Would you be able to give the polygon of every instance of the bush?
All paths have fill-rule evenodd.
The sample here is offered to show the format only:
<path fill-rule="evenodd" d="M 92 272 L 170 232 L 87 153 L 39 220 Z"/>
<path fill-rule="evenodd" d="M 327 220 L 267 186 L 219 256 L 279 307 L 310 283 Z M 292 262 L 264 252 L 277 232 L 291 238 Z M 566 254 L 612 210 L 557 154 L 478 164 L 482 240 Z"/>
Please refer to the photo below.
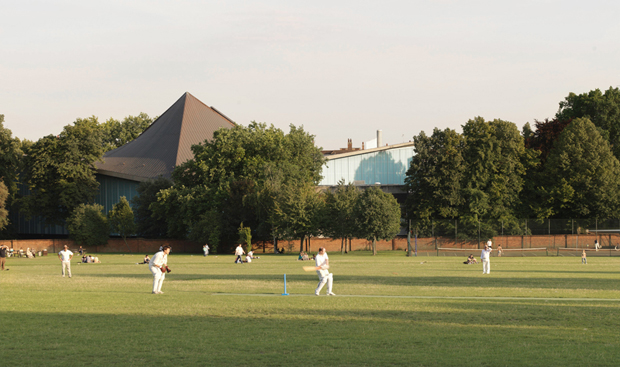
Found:
<path fill-rule="evenodd" d="M 71 214 L 67 221 L 67 227 L 70 234 L 70 238 L 74 240 L 80 245 L 93 246 L 106 244 L 108 240 L 110 231 L 107 219 L 102 212 L 103 206 L 96 204 L 80 204 Z"/>

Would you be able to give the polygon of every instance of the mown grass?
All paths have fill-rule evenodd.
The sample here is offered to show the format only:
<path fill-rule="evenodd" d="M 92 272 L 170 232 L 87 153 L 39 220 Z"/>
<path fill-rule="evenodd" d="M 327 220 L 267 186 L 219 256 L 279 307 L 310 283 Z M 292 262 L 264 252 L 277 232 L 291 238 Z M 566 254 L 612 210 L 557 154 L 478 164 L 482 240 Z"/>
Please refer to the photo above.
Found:
<path fill-rule="evenodd" d="M 100 255 L 103 264 L 73 264 L 73 279 L 60 277 L 60 264 L 54 256 L 32 259 L 7 259 L 10 271 L 0 272 L 0 365 L 7 366 L 141 366 L 145 365 L 172 366 L 392 366 L 590 366 L 617 365 L 620 355 L 618 329 L 620 322 L 619 258 L 591 258 L 588 265 L 581 265 L 578 258 L 545 257 L 531 258 L 492 258 L 491 275 L 481 275 L 481 265 L 464 265 L 459 257 L 432 257 L 406 258 L 403 253 L 386 252 L 373 257 L 363 251 L 346 255 L 330 254 L 336 297 L 314 297 L 317 275 L 303 272 L 294 256 L 263 255 L 252 264 L 234 265 L 232 256 L 170 255 L 169 262 L 173 272 L 167 276 L 162 295 L 150 295 L 152 277 L 145 265 L 136 265 L 143 255 Z M 287 275 L 289 296 L 283 296 L 283 273 Z"/>

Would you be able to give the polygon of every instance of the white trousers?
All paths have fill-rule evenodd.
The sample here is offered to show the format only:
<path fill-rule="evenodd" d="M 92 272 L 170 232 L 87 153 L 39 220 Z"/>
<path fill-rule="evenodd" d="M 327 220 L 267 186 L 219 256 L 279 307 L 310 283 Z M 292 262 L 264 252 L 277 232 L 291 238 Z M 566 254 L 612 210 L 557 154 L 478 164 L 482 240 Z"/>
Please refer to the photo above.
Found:
<path fill-rule="evenodd" d="M 154 267 L 149 267 L 154 277 L 153 280 L 153 292 L 160 292 L 165 278 L 165 273 L 161 271 L 161 269 L 157 267 L 153 266 Z"/>
<path fill-rule="evenodd" d="M 317 287 L 315 291 L 315 294 L 319 294 L 319 293 L 325 284 L 326 282 L 327 284 L 327 293 L 331 293 L 332 292 L 333 280 L 333 274 L 329 273 L 327 270 L 318 270 L 317 273 L 319 277 L 319 282 Z"/>
<path fill-rule="evenodd" d="M 490 274 L 490 260 L 488 259 L 484 259 L 482 260 L 483 268 L 483 274 Z"/>
<path fill-rule="evenodd" d="M 71 271 L 71 265 L 70 261 L 62 261 L 62 272 L 63 278 L 65 275 L 65 271 L 67 271 L 69 277 L 71 277 L 72 276 Z"/>

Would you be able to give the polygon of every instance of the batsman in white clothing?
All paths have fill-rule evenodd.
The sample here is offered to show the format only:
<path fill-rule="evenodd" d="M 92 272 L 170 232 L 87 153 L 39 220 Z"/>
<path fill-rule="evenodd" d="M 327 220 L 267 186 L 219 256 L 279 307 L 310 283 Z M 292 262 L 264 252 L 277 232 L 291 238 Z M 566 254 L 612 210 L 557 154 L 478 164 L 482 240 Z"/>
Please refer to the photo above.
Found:
<path fill-rule="evenodd" d="M 167 268 L 167 255 L 170 253 L 171 247 L 167 245 L 163 246 L 162 250 L 156 253 L 150 261 L 149 264 L 149 268 L 153 275 L 154 276 L 152 294 L 164 294 L 161 290 L 165 276 Z"/>
<path fill-rule="evenodd" d="M 483 266 L 483 274 L 490 274 L 490 255 L 492 251 L 492 249 L 487 245 L 485 245 L 485 247 L 481 252 L 481 256 L 480 256 Z"/>
<path fill-rule="evenodd" d="M 327 283 L 327 296 L 336 296 L 332 291 L 333 281 L 333 274 L 328 272 L 329 266 L 329 259 L 325 248 L 321 247 L 318 253 L 315 258 L 316 261 L 317 273 L 319 277 L 319 282 L 317 287 L 315 291 L 315 295 L 318 296 L 325 283 Z"/>

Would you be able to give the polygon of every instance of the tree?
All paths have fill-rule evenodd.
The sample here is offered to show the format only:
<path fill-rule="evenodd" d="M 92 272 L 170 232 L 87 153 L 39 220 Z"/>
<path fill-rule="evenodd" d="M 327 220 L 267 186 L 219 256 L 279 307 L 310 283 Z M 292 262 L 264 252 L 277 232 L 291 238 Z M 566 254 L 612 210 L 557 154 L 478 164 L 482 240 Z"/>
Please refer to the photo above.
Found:
<path fill-rule="evenodd" d="M 136 190 L 138 194 L 132 198 L 132 203 L 134 210 L 135 221 L 137 226 L 136 231 L 140 236 L 148 238 L 162 238 L 166 236 L 167 232 L 167 224 L 165 218 L 157 219 L 153 216 L 153 211 L 150 207 L 151 204 L 157 202 L 157 194 L 162 190 L 172 187 L 172 181 L 164 176 L 159 178 L 142 182 L 138 186 Z"/>
<path fill-rule="evenodd" d="M 248 227 L 244 227 L 242 222 L 238 230 L 239 236 L 239 243 L 240 243 L 245 246 L 245 250 L 246 254 L 250 252 L 252 249 L 252 240 L 251 229 Z"/>
<path fill-rule="evenodd" d="M 103 133 L 102 142 L 104 146 L 104 150 L 107 151 L 117 148 L 135 139 L 151 125 L 155 121 L 142 111 L 138 116 L 128 116 L 124 118 L 122 122 L 115 119 L 111 118 L 101 125 Z"/>
<path fill-rule="evenodd" d="M 617 218 L 620 213 L 620 164 L 613 154 L 607 141 L 602 137 L 597 128 L 588 118 L 576 118 L 563 131 L 549 155 L 545 171 L 547 182 L 545 189 L 546 202 L 550 209 L 551 214 L 559 218 Z"/>
<path fill-rule="evenodd" d="M 338 183 L 337 189 L 333 192 L 327 192 L 325 199 L 325 212 L 323 215 L 324 222 L 322 226 L 326 235 L 332 238 L 341 238 L 341 253 L 346 252 L 346 240 L 352 238 L 358 232 L 356 227 L 355 208 L 356 203 L 359 198 L 360 192 L 353 184 L 345 185 L 343 180 Z"/>
<path fill-rule="evenodd" d="M 361 231 L 360 235 L 365 238 L 372 241 L 373 255 L 377 254 L 376 245 L 376 240 L 389 240 L 393 238 L 400 232 L 401 214 L 400 206 L 392 195 L 385 193 L 378 187 L 373 186 L 366 189 L 360 196 L 355 208 L 356 217 L 358 220 L 358 227 Z"/>
<path fill-rule="evenodd" d="M 7 206 L 11 206 L 15 198 L 17 191 L 17 184 L 18 174 L 20 170 L 20 166 L 22 155 L 21 144 L 19 138 L 13 138 L 11 130 L 4 128 L 3 124 L 4 120 L 4 115 L 0 114 L 0 178 L 3 178 L 3 181 L 9 191 L 9 196 L 7 199 Z"/>
<path fill-rule="evenodd" d="M 159 193 L 157 205 L 152 205 L 158 216 L 173 219 L 168 224 L 169 232 L 184 230 L 192 236 L 197 233 L 203 236 L 209 232 L 203 226 L 211 226 L 211 234 L 218 234 L 217 242 L 212 239 L 208 243 L 218 243 L 229 246 L 237 241 L 239 224 L 243 222 L 247 226 L 252 228 L 254 237 L 260 240 L 270 239 L 277 231 L 273 224 L 273 211 L 278 193 L 284 183 L 294 185 L 318 184 L 324 159 L 319 148 L 314 146 L 312 135 L 292 125 L 288 134 L 272 126 L 254 122 L 246 127 L 238 125 L 231 129 L 219 129 L 214 134 L 213 139 L 192 147 L 194 158 L 177 167 L 173 174 L 174 186 Z M 216 219 L 212 224 L 207 222 Z"/>
<path fill-rule="evenodd" d="M 613 152 L 616 158 L 620 158 L 620 89 L 611 87 L 603 93 L 598 88 L 587 93 L 578 94 L 570 93 L 564 100 L 559 103 L 559 108 L 555 118 L 562 120 L 569 120 L 575 118 L 589 118 L 592 123 L 600 130 L 600 134 L 608 141 Z"/>
<path fill-rule="evenodd" d="M 416 154 L 413 157 L 405 179 L 405 186 L 409 194 L 406 205 L 407 217 L 417 221 L 419 230 L 430 233 L 431 219 L 453 219 L 459 217 L 459 211 L 464 202 L 462 188 L 466 166 L 465 160 L 463 156 L 465 140 L 462 135 L 451 129 L 441 130 L 435 129 L 432 136 L 428 137 L 422 132 L 414 138 L 414 150 Z"/>
<path fill-rule="evenodd" d="M 300 252 L 303 251 L 303 244 L 306 238 L 316 236 L 320 233 L 321 225 L 321 214 L 323 210 L 324 202 L 323 194 L 317 192 L 314 185 L 307 183 L 305 185 L 295 184 L 285 185 L 277 201 L 275 209 L 275 227 L 279 228 L 281 232 L 281 236 L 286 239 L 300 239 Z"/>
<path fill-rule="evenodd" d="M 9 223 L 8 216 L 8 212 L 6 209 L 6 202 L 9 196 L 9 191 L 7 187 L 4 183 L 5 182 L 0 181 L 0 230 L 4 229 L 8 224 Z"/>
<path fill-rule="evenodd" d="M 136 233 L 136 225 L 134 221 L 134 214 L 125 196 L 121 196 L 120 201 L 114 205 L 112 210 L 108 214 L 108 220 L 112 231 L 118 233 L 122 237 L 131 254 L 131 250 L 125 238 Z"/>
<path fill-rule="evenodd" d="M 70 238 L 74 240 L 80 245 L 93 246 L 106 244 L 109 237 L 109 227 L 108 222 L 105 216 L 102 212 L 103 206 L 96 204 L 80 204 L 72 211 L 71 215 L 67 220 L 67 228 L 70 234 Z"/>
<path fill-rule="evenodd" d="M 101 159 L 103 152 L 101 144 L 101 135 L 96 116 L 85 119 L 77 119 L 73 125 L 65 126 L 63 132 L 58 136 L 49 135 L 40 139 L 29 148 L 28 153 L 24 158 L 24 182 L 30 190 L 30 195 L 23 197 L 24 212 L 29 216 L 42 215 L 48 225 L 56 224 L 62 225 L 75 208 L 83 203 L 92 202 L 98 191 L 98 183 L 95 178 L 95 162 Z"/>

